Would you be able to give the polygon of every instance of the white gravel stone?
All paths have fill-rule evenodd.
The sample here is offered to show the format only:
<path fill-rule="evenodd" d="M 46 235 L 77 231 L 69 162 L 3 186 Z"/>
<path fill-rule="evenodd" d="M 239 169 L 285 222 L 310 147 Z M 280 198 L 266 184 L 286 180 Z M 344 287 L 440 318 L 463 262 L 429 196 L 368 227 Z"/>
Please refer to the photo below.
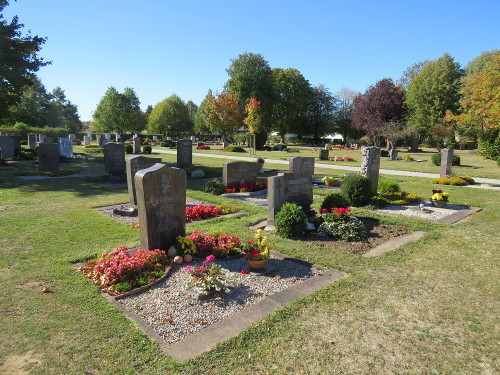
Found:
<path fill-rule="evenodd" d="M 379 209 L 376 211 L 385 214 L 400 216 L 405 216 L 415 218 L 428 220 L 432 221 L 436 221 L 441 219 L 454 213 L 461 210 L 468 209 L 468 207 L 466 206 L 447 204 L 446 208 L 441 208 L 433 207 L 431 203 L 424 203 L 424 210 L 420 210 L 418 203 L 410 205 L 405 205 L 401 206 L 397 205 L 391 205 L 387 206 L 382 209 Z"/>

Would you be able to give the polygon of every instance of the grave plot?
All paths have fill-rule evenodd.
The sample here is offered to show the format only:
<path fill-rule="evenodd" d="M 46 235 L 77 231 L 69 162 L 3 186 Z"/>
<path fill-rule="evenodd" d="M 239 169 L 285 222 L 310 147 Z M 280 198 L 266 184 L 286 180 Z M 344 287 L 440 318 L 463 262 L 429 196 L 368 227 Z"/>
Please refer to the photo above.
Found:
<path fill-rule="evenodd" d="M 458 205 L 447 204 L 444 208 L 433 207 L 431 203 L 416 203 L 411 205 L 391 205 L 387 206 L 382 209 L 378 209 L 377 212 L 384 214 L 396 216 L 404 216 L 418 219 L 422 219 L 444 224 L 454 224 L 475 213 L 481 210 L 481 208 Z"/>

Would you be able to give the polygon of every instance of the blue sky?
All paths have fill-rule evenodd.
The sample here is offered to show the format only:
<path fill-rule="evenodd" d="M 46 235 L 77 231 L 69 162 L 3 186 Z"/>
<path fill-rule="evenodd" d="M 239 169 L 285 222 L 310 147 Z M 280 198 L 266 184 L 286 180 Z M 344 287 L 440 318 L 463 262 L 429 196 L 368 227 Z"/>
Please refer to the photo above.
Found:
<path fill-rule="evenodd" d="M 226 71 L 233 59 L 246 52 L 260 53 L 272 67 L 297 68 L 312 85 L 323 84 L 334 92 L 345 86 L 361 92 L 382 78 L 398 79 L 407 67 L 418 61 L 435 59 L 448 52 L 463 66 L 484 51 L 500 48 L 500 0 L 371 1 L 267 0 L 242 1 L 234 0 L 191 1 L 145 0 L 141 2 L 125 0 L 91 0 L 79 1 L 57 0 L 14 0 L 3 12 L 6 18 L 18 15 L 21 23 L 35 35 L 48 37 L 40 55 L 53 64 L 40 69 L 39 76 L 49 91 L 58 85 L 65 91 L 68 99 L 77 105 L 82 120 L 91 120 L 92 114 L 108 87 L 113 86 L 121 92 L 126 86 L 136 90 L 143 109 L 158 102 L 175 93 L 185 101 L 192 100 L 199 105 L 208 90 L 221 91 L 228 77 Z"/>

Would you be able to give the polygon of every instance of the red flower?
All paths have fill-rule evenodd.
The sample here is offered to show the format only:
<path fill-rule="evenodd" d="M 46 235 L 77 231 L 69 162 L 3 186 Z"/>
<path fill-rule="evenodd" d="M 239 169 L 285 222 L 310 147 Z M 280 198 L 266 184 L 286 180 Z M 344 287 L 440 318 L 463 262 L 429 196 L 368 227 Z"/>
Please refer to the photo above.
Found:
<path fill-rule="evenodd" d="M 243 269 L 241 270 L 241 274 L 248 274 L 249 272 Z"/>

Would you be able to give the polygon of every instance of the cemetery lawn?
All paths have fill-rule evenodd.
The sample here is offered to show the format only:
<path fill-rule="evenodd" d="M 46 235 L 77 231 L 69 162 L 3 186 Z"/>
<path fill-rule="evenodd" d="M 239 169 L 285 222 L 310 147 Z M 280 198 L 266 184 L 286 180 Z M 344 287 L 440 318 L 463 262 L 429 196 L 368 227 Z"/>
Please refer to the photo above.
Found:
<path fill-rule="evenodd" d="M 360 374 L 492 374 L 498 372 L 500 359 L 498 320 L 500 287 L 498 281 L 499 252 L 500 192 L 462 187 L 446 186 L 452 203 L 483 207 L 482 211 L 456 225 L 440 225 L 420 220 L 380 215 L 375 211 L 355 209 L 356 215 L 377 217 L 382 223 L 404 225 L 409 230 L 424 230 L 428 232 L 422 239 L 377 258 L 367 258 L 341 251 L 332 251 L 315 245 L 299 246 L 297 242 L 270 235 L 270 240 L 278 252 L 348 273 L 349 277 L 333 283 L 313 294 L 282 307 L 267 318 L 201 356 L 182 364 L 175 363 L 152 341 L 101 296 L 97 287 L 75 270 L 74 263 L 124 244 L 132 248 L 139 245 L 138 231 L 97 212 L 92 208 L 128 202 L 126 189 L 112 190 L 84 179 L 74 178 L 23 180 L 13 174 L 15 168 L 0 168 L 0 313 L 0 374 L 19 369 L 31 374 Z M 202 181 L 189 181 L 187 194 L 192 198 L 214 203 L 226 203 L 238 206 L 247 214 L 231 218 L 217 218 L 189 225 L 188 229 L 211 230 L 219 229 L 247 240 L 253 235 L 247 227 L 266 218 L 267 209 L 200 192 Z M 434 186 L 424 179 L 393 176 L 405 191 L 414 192 L 427 199 Z M 101 162 L 97 159 L 78 164 L 82 176 L 99 175 L 103 170 Z M 222 160 L 194 157 L 194 162 L 215 167 L 220 166 Z M 174 161 L 175 155 L 162 155 L 163 161 Z M 323 190 L 315 189 L 315 194 L 327 194 Z M 314 206 L 319 207 L 321 199 L 315 199 Z M 51 293 L 42 293 L 43 287 L 49 288 Z"/>

